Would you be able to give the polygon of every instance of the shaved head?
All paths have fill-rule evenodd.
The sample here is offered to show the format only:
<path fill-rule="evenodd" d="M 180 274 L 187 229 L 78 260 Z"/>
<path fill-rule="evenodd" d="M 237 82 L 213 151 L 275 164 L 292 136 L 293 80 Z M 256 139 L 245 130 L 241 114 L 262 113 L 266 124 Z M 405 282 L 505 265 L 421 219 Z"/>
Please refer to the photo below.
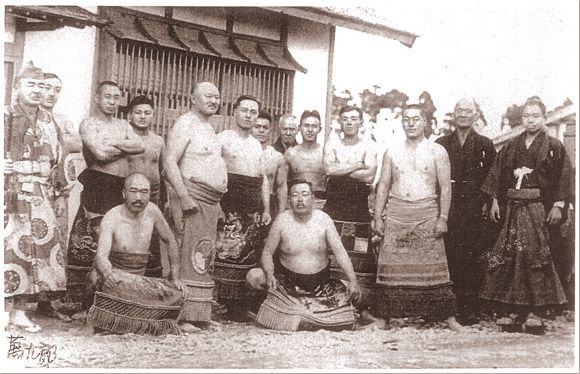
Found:
<path fill-rule="evenodd" d="M 194 86 L 190 100 L 193 106 L 191 109 L 206 118 L 208 118 L 213 115 L 218 111 L 220 104 L 220 94 L 218 88 L 213 83 L 207 82 L 199 82 Z"/>
<path fill-rule="evenodd" d="M 126 177 L 124 185 L 124 187 L 126 190 L 130 188 L 132 184 L 147 185 L 149 189 L 150 187 L 150 182 L 148 178 L 143 174 L 138 172 L 136 173 L 130 174 L 130 175 Z"/>
<path fill-rule="evenodd" d="M 195 84 L 192 90 L 192 94 L 195 94 L 205 90 L 212 91 L 218 91 L 218 89 L 213 83 L 206 81 L 202 82 L 199 82 Z"/>

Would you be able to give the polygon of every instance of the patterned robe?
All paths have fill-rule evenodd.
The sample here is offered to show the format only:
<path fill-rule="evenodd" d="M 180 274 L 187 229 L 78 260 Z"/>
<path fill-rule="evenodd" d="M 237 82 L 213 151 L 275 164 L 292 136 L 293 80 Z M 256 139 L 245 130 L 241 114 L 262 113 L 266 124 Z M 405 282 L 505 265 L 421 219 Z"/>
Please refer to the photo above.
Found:
<path fill-rule="evenodd" d="M 5 177 L 6 200 L 5 219 L 5 264 L 4 268 L 5 296 L 17 303 L 49 300 L 59 298 L 66 289 L 64 268 L 65 258 L 60 242 L 60 233 L 54 210 L 55 190 L 60 191 L 66 184 L 63 167 L 58 161 L 62 151 L 60 131 L 56 128 L 43 125 L 38 110 L 30 117 L 19 104 L 6 108 L 4 120 L 5 151 L 9 153 L 4 156 L 14 161 L 14 174 Z"/>

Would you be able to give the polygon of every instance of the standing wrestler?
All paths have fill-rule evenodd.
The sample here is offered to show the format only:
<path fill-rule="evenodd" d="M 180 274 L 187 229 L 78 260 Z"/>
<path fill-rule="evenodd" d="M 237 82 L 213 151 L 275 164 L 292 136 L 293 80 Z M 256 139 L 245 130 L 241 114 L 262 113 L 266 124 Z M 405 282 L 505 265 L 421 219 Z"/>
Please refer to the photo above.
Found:
<path fill-rule="evenodd" d="M 252 130 L 252 134 L 260 143 L 262 147 L 262 160 L 268 179 L 270 191 L 270 211 L 273 219 L 278 213 L 284 211 L 286 207 L 287 194 L 288 190 L 287 185 L 287 169 L 284 156 L 269 145 L 272 119 L 269 112 L 261 111 L 256 121 L 256 125 Z"/>
<path fill-rule="evenodd" d="M 134 131 L 143 141 L 145 148 L 145 152 L 141 154 L 127 157 L 128 167 L 128 175 L 135 173 L 143 173 L 150 180 L 150 201 L 154 203 L 161 209 L 163 208 L 161 189 L 161 168 L 162 162 L 165 152 L 165 145 L 162 137 L 152 132 L 150 128 L 154 115 L 154 105 L 152 101 L 144 96 L 137 96 L 128 104 L 128 120 Z M 149 250 L 150 258 L 146 268 L 145 276 L 154 277 L 161 277 L 163 272 L 160 253 L 160 243 L 157 231 L 153 231 Z"/>
<path fill-rule="evenodd" d="M 447 231 L 447 219 L 451 198 L 450 167 L 447 153 L 441 145 L 429 142 L 423 133 L 427 122 L 425 114 L 419 105 L 408 105 L 403 112 L 403 125 L 407 140 L 388 149 L 384 157 L 381 174 L 378 185 L 374 211 L 374 229 L 378 235 L 383 236 L 383 241 L 379 252 L 376 282 L 375 307 L 377 316 L 385 318 L 398 317 L 422 317 L 429 320 L 447 319 L 449 327 L 454 330 L 462 330 L 455 318 L 455 298 L 452 291 L 442 235 Z M 386 203 L 387 207 L 385 222 L 382 215 Z"/>
<path fill-rule="evenodd" d="M 220 103 L 220 93 L 213 83 L 201 82 L 194 86 L 190 100 L 192 105 L 190 111 L 179 117 L 170 131 L 167 143 L 167 151 L 164 163 L 166 176 L 177 196 L 177 201 L 171 200 L 172 213 L 180 247 L 181 275 L 188 291 L 180 316 L 181 329 L 186 332 L 196 330 L 194 323 L 202 326 L 211 320 L 212 299 L 214 282 L 209 272 L 214 259 L 216 243 L 216 232 L 220 207 L 219 202 L 226 190 L 228 178 L 226 165 L 221 155 L 221 147 L 214 130 L 208 119 L 218 111 Z"/>
<path fill-rule="evenodd" d="M 234 112 L 235 124 L 233 129 L 224 131 L 218 135 L 222 149 L 222 153 L 227 167 L 228 177 L 227 193 L 222 197 L 221 204 L 225 217 L 218 222 L 217 256 L 215 263 L 215 273 L 218 301 L 226 306 L 232 318 L 244 313 L 250 298 L 245 287 L 245 279 L 247 271 L 256 266 L 260 258 L 265 238 L 265 226 L 271 221 L 269 201 L 270 191 L 267 176 L 262 163 L 262 148 L 259 141 L 250 135 L 255 124 L 260 110 L 260 104 L 255 97 L 243 95 L 237 99 Z"/>
<path fill-rule="evenodd" d="M 454 111 L 456 131 L 435 140 L 445 148 L 449 156 L 451 171 L 451 184 L 452 192 L 448 223 L 448 233 L 444 238 L 450 275 L 457 300 L 458 317 L 466 322 L 476 323 L 475 317 L 480 312 L 478 297 L 479 290 L 484 274 L 481 259 L 487 237 L 486 224 L 482 216 L 482 210 L 486 204 L 487 197 L 480 188 L 493 162 L 496 152 L 492 141 L 488 138 L 477 133 L 473 127 L 478 117 L 478 107 L 473 99 L 463 99 L 456 103 Z"/>
<path fill-rule="evenodd" d="M 82 302 L 85 310 L 92 302 L 90 293 L 85 288 L 86 275 L 90 271 L 98 244 L 98 229 L 101 219 L 108 210 L 123 203 L 122 191 L 128 170 L 127 156 L 141 154 L 145 151 L 143 142 L 127 122 L 114 117 L 121 98 L 120 89 L 115 82 L 105 81 L 98 84 L 94 99 L 96 104 L 94 115 L 82 120 L 79 130 L 83 145 L 83 155 L 88 167 L 77 178 L 83 186 L 79 210 L 73 223 L 68 246 L 67 271 L 67 291 L 73 301 Z"/>
<path fill-rule="evenodd" d="M 355 271 L 360 276 L 359 283 L 363 284 L 363 275 L 374 279 L 375 266 L 376 262 L 374 256 L 369 249 L 371 234 L 370 224 L 371 218 L 369 211 L 369 196 L 371 192 L 371 183 L 375 175 L 377 166 L 377 159 L 375 143 L 370 140 L 360 139 L 359 130 L 363 124 L 363 114 L 360 108 L 346 105 L 339 110 L 339 119 L 344 138 L 337 137 L 327 143 L 324 153 L 324 167 L 327 177 L 327 200 L 323 209 L 332 218 L 336 225 L 342 241 L 355 267 Z M 361 260 L 355 262 L 355 257 Z"/>
<path fill-rule="evenodd" d="M 300 123 L 300 131 L 304 142 L 291 148 L 286 152 L 285 157 L 287 163 L 289 167 L 288 176 L 288 180 L 301 179 L 306 180 L 312 184 L 312 191 L 314 198 L 314 209 L 323 209 L 326 199 L 326 177 L 324 168 L 323 153 L 323 146 L 317 143 L 317 137 L 321 130 L 321 120 L 318 111 L 310 111 L 306 110 L 301 116 Z"/>

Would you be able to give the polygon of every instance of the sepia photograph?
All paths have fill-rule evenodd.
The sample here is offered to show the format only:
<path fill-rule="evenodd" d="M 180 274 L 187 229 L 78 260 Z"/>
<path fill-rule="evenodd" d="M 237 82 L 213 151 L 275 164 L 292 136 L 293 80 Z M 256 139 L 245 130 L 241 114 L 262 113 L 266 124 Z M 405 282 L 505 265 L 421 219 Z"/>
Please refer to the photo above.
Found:
<path fill-rule="evenodd" d="M 3 307 L 0 372 L 113 372 L 117 371 L 282 372 L 579 372 L 578 308 L 577 121 L 579 96 L 580 4 L 577 0 L 483 1 L 286 1 L 72 1 L 70 5 L 7 0 L 4 11 Z"/>

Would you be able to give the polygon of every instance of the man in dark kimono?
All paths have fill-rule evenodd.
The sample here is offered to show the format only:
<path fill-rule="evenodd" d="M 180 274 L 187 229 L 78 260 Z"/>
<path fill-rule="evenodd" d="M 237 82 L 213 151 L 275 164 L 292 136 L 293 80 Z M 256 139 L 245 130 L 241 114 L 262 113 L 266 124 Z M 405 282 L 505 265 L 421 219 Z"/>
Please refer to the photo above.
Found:
<path fill-rule="evenodd" d="M 492 221 L 504 220 L 501 231 L 494 247 L 487 256 L 487 273 L 480 292 L 480 298 L 501 303 L 515 314 L 502 323 L 515 323 L 519 325 L 527 316 L 525 326 L 538 326 L 542 322 L 533 314 L 566 303 L 566 297 L 554 265 L 559 249 L 554 247 L 554 230 L 563 219 L 564 207 L 572 194 L 572 184 L 571 164 L 563 145 L 559 140 L 548 135 L 545 129 L 546 108 L 539 98 L 533 97 L 526 101 L 522 109 L 523 125 L 526 131 L 503 147 L 496 159 L 482 187 L 482 191 L 493 198 L 489 214 Z"/>
<path fill-rule="evenodd" d="M 296 136 L 299 130 L 297 120 L 295 116 L 291 114 L 285 114 L 280 117 L 279 121 L 279 125 L 280 135 L 274 144 L 272 145 L 274 149 L 284 155 L 287 149 L 297 145 Z"/>
<path fill-rule="evenodd" d="M 484 272 L 480 262 L 482 252 L 485 248 L 486 239 L 488 231 L 484 229 L 487 223 L 483 220 L 482 211 L 488 197 L 479 190 L 493 162 L 496 153 L 492 140 L 478 133 L 472 128 L 478 117 L 477 105 L 473 99 L 462 99 L 455 105 L 454 116 L 456 127 L 456 131 L 435 140 L 445 148 L 449 156 L 451 171 L 452 198 L 448 221 L 448 232 L 445 238 L 445 245 L 451 280 L 454 282 L 453 289 L 457 299 L 457 309 L 460 319 L 468 318 L 472 319 L 479 311 L 478 295 Z"/>

